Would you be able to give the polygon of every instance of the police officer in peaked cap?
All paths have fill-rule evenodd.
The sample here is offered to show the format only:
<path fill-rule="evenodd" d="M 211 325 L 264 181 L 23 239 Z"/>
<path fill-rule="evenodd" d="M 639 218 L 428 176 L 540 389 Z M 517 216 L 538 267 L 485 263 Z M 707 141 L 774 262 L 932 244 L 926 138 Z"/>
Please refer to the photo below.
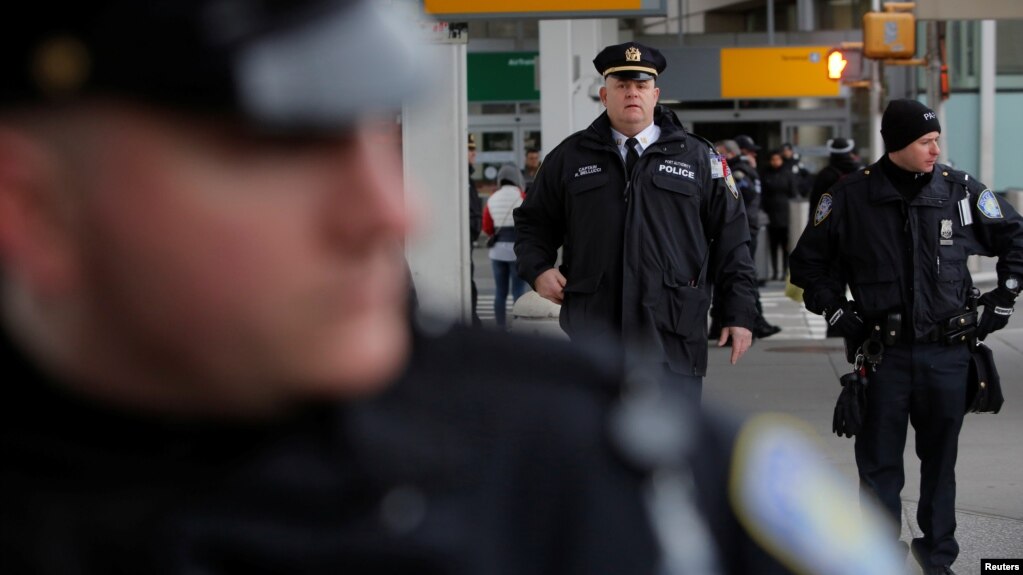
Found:
<path fill-rule="evenodd" d="M 904 476 L 903 456 L 908 424 L 913 425 L 921 475 L 917 520 L 923 535 L 911 542 L 910 549 L 927 574 L 948 574 L 960 550 L 955 535 L 955 462 L 966 403 L 967 376 L 972 346 L 1008 324 L 1023 275 L 1023 220 L 1010 205 L 969 174 L 938 163 L 941 126 L 934 111 L 913 99 L 891 100 L 883 115 L 881 131 L 886 151 L 877 162 L 838 181 L 811 206 L 811 219 L 790 259 L 793 283 L 804 289 L 804 303 L 810 311 L 821 314 L 845 339 L 867 382 L 863 402 L 840 401 L 836 409 L 835 431 L 841 435 L 855 434 L 855 455 L 862 488 L 877 497 L 895 521 L 889 537 L 898 539 Z M 980 313 L 971 298 L 973 284 L 966 258 L 975 254 L 998 257 L 998 286 L 979 297 Z M 861 402 L 865 412 L 861 421 L 853 415 Z M 854 299 L 845 299 L 847 283 Z"/>
<path fill-rule="evenodd" d="M 5 380 L 0 412 L 0 567 L 2 573 L 559 573 L 713 573 L 786 573 L 764 550 L 772 546 L 795 553 L 792 541 L 755 543 L 750 535 L 775 502 L 758 494 L 759 485 L 783 494 L 786 481 L 763 481 L 762 463 L 746 461 L 741 473 L 728 454 L 739 440 L 745 453 L 771 452 L 797 445 L 785 426 L 769 425 L 746 433 L 719 415 L 669 413 L 665 421 L 679 423 L 658 452 L 642 431 L 660 404 L 649 391 L 656 379 L 630 374 L 608 356 L 552 343 L 409 320 L 407 269 L 400 250 L 411 225 L 399 177 L 393 110 L 415 89 L 419 50 L 370 2 L 163 1 L 125 2 L 33 3 L 0 23 L 0 267 L 0 358 Z M 801 450 L 786 457 L 814 470 L 806 477 L 827 476 L 827 469 Z M 495 348 L 513 350 L 516 360 L 495 372 L 488 358 Z M 725 489 L 729 475 L 747 479 L 735 502 Z M 650 478 L 656 468 L 673 496 L 659 497 Z M 662 529 L 654 517 L 689 526 L 681 532 Z M 785 533 L 786 516 L 759 530 Z M 615 402 L 627 380 L 629 401 Z"/>
<path fill-rule="evenodd" d="M 731 362 L 736 363 L 749 347 L 756 311 L 754 304 L 755 277 L 748 248 L 749 234 L 742 202 L 725 165 L 710 143 L 686 131 L 672 110 L 658 104 L 657 80 L 668 64 L 659 50 L 633 41 L 605 47 L 593 60 L 596 71 L 605 79 L 599 97 L 606 110 L 588 128 L 570 136 L 547 155 L 528 197 L 515 214 L 519 273 L 542 296 L 561 305 L 560 324 L 573 341 L 610 340 L 625 342 L 629 353 L 659 367 L 690 394 L 699 397 L 707 365 L 706 320 L 712 283 L 722 286 L 722 329 L 717 338 L 721 346 L 732 340 Z M 563 264 L 555 267 L 559 247 L 564 249 Z"/>

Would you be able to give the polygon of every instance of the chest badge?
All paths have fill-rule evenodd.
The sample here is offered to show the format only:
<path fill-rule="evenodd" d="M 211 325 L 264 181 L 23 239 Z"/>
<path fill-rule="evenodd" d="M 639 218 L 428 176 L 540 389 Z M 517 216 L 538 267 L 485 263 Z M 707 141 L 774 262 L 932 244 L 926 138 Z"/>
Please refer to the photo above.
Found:
<path fill-rule="evenodd" d="M 814 216 L 814 227 L 821 223 L 830 215 L 833 203 L 833 198 L 829 193 L 825 193 L 821 197 L 817 205 Z"/>
<path fill-rule="evenodd" d="M 953 237 L 952 219 L 941 219 L 940 235 L 941 237 L 940 245 L 953 245 L 952 237 Z"/>
<path fill-rule="evenodd" d="M 977 206 L 981 213 L 990 219 L 1002 219 L 1003 215 L 998 202 L 997 198 L 990 189 L 985 189 L 980 195 L 977 202 Z"/>

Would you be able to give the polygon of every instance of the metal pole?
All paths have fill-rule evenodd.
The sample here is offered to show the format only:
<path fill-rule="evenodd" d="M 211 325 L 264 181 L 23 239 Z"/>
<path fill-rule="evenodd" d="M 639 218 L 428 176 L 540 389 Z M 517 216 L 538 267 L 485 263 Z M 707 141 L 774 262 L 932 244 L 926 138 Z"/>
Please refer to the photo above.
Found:
<path fill-rule="evenodd" d="M 994 188 L 995 170 L 994 153 L 995 117 L 996 27 L 995 20 L 985 20 L 980 23 L 980 39 L 981 43 L 980 58 L 980 107 L 979 116 L 980 122 L 979 145 L 979 178 L 988 186 Z"/>
<path fill-rule="evenodd" d="M 773 46 L 775 42 L 774 41 L 775 21 L 774 23 L 774 0 L 767 0 L 767 44 Z"/>
<path fill-rule="evenodd" d="M 678 46 L 683 46 L 684 44 L 683 18 L 684 14 L 684 0 L 678 0 L 677 5 L 678 12 L 677 17 L 677 36 Z"/>
<path fill-rule="evenodd" d="M 884 152 L 883 142 L 880 133 L 882 108 L 881 104 L 882 94 L 881 74 L 882 68 L 879 62 L 875 60 L 869 60 L 870 64 L 869 112 L 870 122 L 871 162 L 880 158 Z M 880 11 L 881 7 L 880 0 L 872 0 L 872 11 Z"/>

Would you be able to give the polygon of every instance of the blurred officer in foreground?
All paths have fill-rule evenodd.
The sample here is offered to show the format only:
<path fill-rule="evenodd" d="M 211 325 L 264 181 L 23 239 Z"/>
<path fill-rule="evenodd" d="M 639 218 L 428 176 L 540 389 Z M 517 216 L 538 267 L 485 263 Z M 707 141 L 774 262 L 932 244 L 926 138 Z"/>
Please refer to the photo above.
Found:
<path fill-rule="evenodd" d="M 410 226 L 392 123 L 373 123 L 375 106 L 395 106 L 414 89 L 415 50 L 368 2 L 174 2 L 29 5 L 27 17 L 3 20 L 0 42 L 4 83 L 0 89 L 0 360 L 5 378 L 0 425 L 0 573 L 414 573 L 419 574 L 786 573 L 773 556 L 813 573 L 832 573 L 879 548 L 871 522 L 855 523 L 851 538 L 821 540 L 819 525 L 848 512 L 830 472 L 792 428 L 757 420 L 741 428 L 719 417 L 679 413 L 686 403 L 660 401 L 656 379 L 554 342 L 522 340 L 431 323 L 413 329 L 406 306 L 408 284 L 400 246 Z M 495 372 L 488 367 L 493 345 L 515 350 L 516 361 Z M 888 573 L 883 553 L 859 572 Z M 822 516 L 818 498 L 838 506 Z"/>
<path fill-rule="evenodd" d="M 732 364 L 749 348 L 756 311 L 754 305 L 755 278 L 748 248 L 749 232 L 739 193 L 711 143 L 686 132 L 672 110 L 658 105 L 657 77 L 668 64 L 658 50 L 632 41 L 603 49 L 592 62 L 605 81 L 599 96 L 606 109 L 587 129 L 570 136 L 547 155 L 528 196 L 515 214 L 519 273 L 542 296 L 561 305 L 560 324 L 573 341 L 600 339 L 622 340 L 660 366 L 692 394 L 699 396 L 707 363 L 706 320 L 712 283 L 719 285 L 722 329 L 718 335 L 719 347 L 732 340 Z M 562 267 L 555 268 L 558 248 L 564 247 Z"/>
<path fill-rule="evenodd" d="M 949 574 L 960 549 L 955 537 L 955 468 L 958 438 L 966 408 L 967 373 L 973 337 L 980 340 L 1008 323 L 1023 275 L 1023 221 L 1013 208 L 968 174 L 938 163 L 940 126 L 934 111 L 913 100 L 892 100 L 883 115 L 881 132 L 887 152 L 878 162 L 839 181 L 812 206 L 813 216 L 791 257 L 792 282 L 803 288 L 806 308 L 821 315 L 856 347 L 860 347 L 866 380 L 865 415 L 855 440 L 855 453 L 862 489 L 878 498 L 897 522 L 901 517 L 901 491 L 904 484 L 903 455 L 908 423 L 916 430 L 916 451 L 921 461 L 921 489 L 917 518 L 924 537 L 912 540 L 911 550 L 927 574 Z M 998 286 L 979 299 L 984 311 L 978 320 L 969 298 L 973 288 L 966 257 L 975 254 L 998 257 Z M 845 299 L 847 281 L 855 301 Z M 898 539 L 897 528 L 889 536 Z"/>

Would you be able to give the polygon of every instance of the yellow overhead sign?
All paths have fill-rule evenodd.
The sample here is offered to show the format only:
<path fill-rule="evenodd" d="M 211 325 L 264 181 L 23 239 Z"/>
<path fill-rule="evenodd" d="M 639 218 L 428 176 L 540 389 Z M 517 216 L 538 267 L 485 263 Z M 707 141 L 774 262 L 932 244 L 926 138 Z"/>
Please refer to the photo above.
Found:
<path fill-rule="evenodd" d="M 666 12 L 665 0 L 463 0 L 424 0 L 424 8 L 426 13 L 441 17 L 506 16 L 529 17 L 578 17 L 646 15 L 662 14 Z"/>
<path fill-rule="evenodd" d="M 827 56 L 831 46 L 789 46 L 785 47 L 723 48 L 720 53 L 721 98 L 786 98 L 809 97 L 839 97 L 840 83 L 829 80 Z"/>

